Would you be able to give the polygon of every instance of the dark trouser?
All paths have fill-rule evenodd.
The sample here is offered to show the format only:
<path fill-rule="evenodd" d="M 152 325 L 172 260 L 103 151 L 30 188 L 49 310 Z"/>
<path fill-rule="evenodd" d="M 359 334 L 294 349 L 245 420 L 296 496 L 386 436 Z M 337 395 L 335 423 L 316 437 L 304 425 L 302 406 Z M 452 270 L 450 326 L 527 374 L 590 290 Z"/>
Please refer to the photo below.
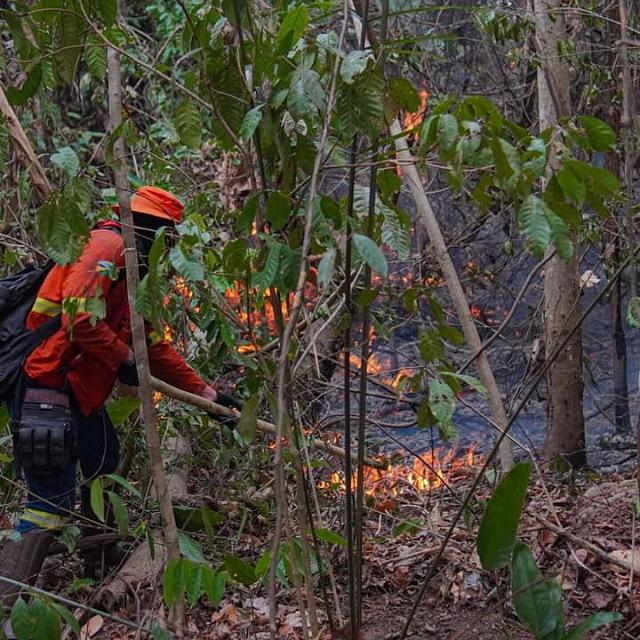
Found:
<path fill-rule="evenodd" d="M 63 526 L 75 509 L 76 498 L 76 470 L 78 461 L 84 481 L 81 488 L 84 498 L 88 499 L 90 482 L 97 476 L 115 472 L 119 458 L 119 444 L 115 429 L 104 409 L 87 416 L 82 414 L 73 400 L 71 406 L 71 423 L 76 442 L 77 460 L 72 460 L 63 468 L 44 473 L 40 471 L 36 473 L 25 469 L 24 473 L 28 487 L 28 498 L 16 529 L 21 533 L 38 529 L 51 529 Z"/>

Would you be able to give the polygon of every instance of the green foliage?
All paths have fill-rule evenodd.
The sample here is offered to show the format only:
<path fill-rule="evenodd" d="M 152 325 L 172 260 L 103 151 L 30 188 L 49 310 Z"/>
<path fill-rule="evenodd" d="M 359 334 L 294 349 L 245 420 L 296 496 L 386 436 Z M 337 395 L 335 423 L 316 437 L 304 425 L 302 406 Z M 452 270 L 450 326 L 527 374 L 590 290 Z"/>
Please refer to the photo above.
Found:
<path fill-rule="evenodd" d="M 7 87 L 5 92 L 8 100 L 14 106 L 22 106 L 26 104 L 29 98 L 33 96 L 41 84 L 42 76 L 42 66 L 38 63 L 30 71 L 22 86 L 19 89 L 14 87 Z"/>
<path fill-rule="evenodd" d="M 112 423 L 116 426 L 122 426 L 132 414 L 140 408 L 140 399 L 137 397 L 123 397 L 112 401 L 106 407 L 107 412 Z"/>
<path fill-rule="evenodd" d="M 378 273 L 383 277 L 386 277 L 388 273 L 388 267 L 386 259 L 380 248 L 375 243 L 372 239 L 365 235 L 354 233 L 352 237 L 354 245 L 360 256 L 369 266 L 374 271 Z"/>
<path fill-rule="evenodd" d="M 194 102 L 188 98 L 184 98 L 179 104 L 176 110 L 175 117 L 175 126 L 182 143 L 188 147 L 195 148 L 200 147 L 202 140 L 203 128 L 202 117 L 198 108 Z"/>
<path fill-rule="evenodd" d="M 513 548 L 512 571 L 512 586 L 514 605 L 518 616 L 537 638 L 541 640 L 549 640 L 560 638 L 564 625 L 560 587 L 553 580 L 545 581 L 542 576 L 528 547 L 523 542 L 516 542 Z"/>
<path fill-rule="evenodd" d="M 78 156 L 72 148 L 68 146 L 66 146 L 59 149 L 56 153 L 51 155 L 50 160 L 54 164 L 66 175 L 68 179 L 72 179 L 78 174 L 80 163 Z"/>
<path fill-rule="evenodd" d="M 285 54 L 293 47 L 302 36 L 306 28 L 308 21 L 308 11 L 305 5 L 302 4 L 295 7 L 286 15 L 281 24 L 276 37 L 276 52 L 279 54 Z"/>
<path fill-rule="evenodd" d="M 430 412 L 437 422 L 441 436 L 445 440 L 450 440 L 457 437 L 457 430 L 453 422 L 453 418 L 455 410 L 455 399 L 453 391 L 449 385 L 439 380 L 435 379 L 429 382 L 428 390 L 429 392 L 429 404 Z"/>
<path fill-rule="evenodd" d="M 78 181 L 70 182 L 62 193 L 55 193 L 48 202 L 41 207 L 37 214 L 37 227 L 39 239 L 48 255 L 58 263 L 63 265 L 75 261 L 79 256 L 88 238 L 90 227 L 83 208 L 86 204 L 84 184 Z"/>
<path fill-rule="evenodd" d="M 241 416 L 238 422 L 237 429 L 242 438 L 245 443 L 250 444 L 254 440 L 257 428 L 258 410 L 258 397 L 254 395 L 250 397 L 244 402 L 241 413 Z"/>
<path fill-rule="evenodd" d="M 91 507 L 95 515 L 101 522 L 105 522 L 105 505 L 103 487 L 102 479 L 99 477 L 92 481 L 90 488 L 90 501 Z"/>
<path fill-rule="evenodd" d="M 100 39 L 91 34 L 85 41 L 85 60 L 90 73 L 97 80 L 104 80 L 107 72 L 107 57 L 106 46 Z"/>
<path fill-rule="evenodd" d="M 486 508 L 480 527 L 477 544 L 482 565 L 486 569 L 497 569 L 510 564 L 512 580 L 512 592 L 514 607 L 518 616 L 537 640 L 578 640 L 590 631 L 619 620 L 623 617 L 616 613 L 597 613 L 567 632 L 565 628 L 561 588 L 554 579 L 546 580 L 538 568 L 531 552 L 524 543 L 516 539 L 518 523 L 521 514 L 531 469 L 530 463 L 519 463 L 500 482 Z"/>
<path fill-rule="evenodd" d="M 253 137 L 262 118 L 262 111 L 265 105 L 258 105 L 247 112 L 244 117 L 240 126 L 239 135 L 242 140 L 247 141 Z"/>
<path fill-rule="evenodd" d="M 256 568 L 240 558 L 232 555 L 226 555 L 224 559 L 224 565 L 230 577 L 241 584 L 248 586 L 252 585 L 256 580 Z"/>
<path fill-rule="evenodd" d="M 18 640 L 59 640 L 61 631 L 61 620 L 69 625 L 79 635 L 79 626 L 73 615 L 65 608 L 58 604 L 43 599 L 39 596 L 35 596 L 29 605 L 21 597 L 13 604 L 10 617 L 12 630 Z"/>
<path fill-rule="evenodd" d="M 84 36 L 84 23 L 76 2 L 67 0 L 66 5 L 69 11 L 61 11 L 58 16 L 55 29 L 56 37 L 57 51 L 54 59 L 56 71 L 59 77 L 65 83 L 70 85 L 73 81 L 78 67 Z"/>
<path fill-rule="evenodd" d="M 184 558 L 172 559 L 168 564 L 163 577 L 163 595 L 166 606 L 171 607 L 181 598 L 185 596 L 189 604 L 193 606 L 205 595 L 213 607 L 217 606 L 223 598 L 227 575 L 223 572 L 217 572 L 207 565 Z"/>
<path fill-rule="evenodd" d="M 517 529 L 525 498 L 532 466 L 528 463 L 519 463 L 504 477 L 496 489 L 485 510 L 480 526 L 477 543 L 479 556 L 484 569 L 496 569 L 506 566 L 510 561 L 513 548 L 516 542 Z"/>

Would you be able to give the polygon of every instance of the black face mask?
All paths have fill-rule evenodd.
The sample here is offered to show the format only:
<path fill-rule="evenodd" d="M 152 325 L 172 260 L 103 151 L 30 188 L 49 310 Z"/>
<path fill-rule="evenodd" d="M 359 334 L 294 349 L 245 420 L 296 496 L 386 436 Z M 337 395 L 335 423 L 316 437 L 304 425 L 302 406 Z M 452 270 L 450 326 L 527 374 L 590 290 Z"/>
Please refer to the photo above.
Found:
<path fill-rule="evenodd" d="M 139 264 L 139 278 L 142 279 L 148 272 L 148 257 L 158 230 L 163 227 L 168 227 L 173 231 L 173 224 L 167 220 L 144 214 L 133 212 L 133 216 L 137 251 Z"/>

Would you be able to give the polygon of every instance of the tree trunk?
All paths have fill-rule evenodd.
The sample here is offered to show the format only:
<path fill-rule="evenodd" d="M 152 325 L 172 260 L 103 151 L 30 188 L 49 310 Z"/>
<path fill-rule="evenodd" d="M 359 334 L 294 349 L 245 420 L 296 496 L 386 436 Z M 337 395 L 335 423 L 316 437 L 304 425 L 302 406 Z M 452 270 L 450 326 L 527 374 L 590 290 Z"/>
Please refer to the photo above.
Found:
<path fill-rule="evenodd" d="M 569 342 L 549 368 L 547 376 L 547 426 L 545 453 L 548 459 L 563 457 L 575 467 L 583 466 L 586 462 L 584 417 L 583 412 L 582 336 L 580 331 L 576 331 Z M 570 81 L 567 67 L 558 54 L 558 39 L 563 36 L 564 22 L 560 8 L 561 0 L 534 0 L 536 45 L 542 64 L 538 71 L 538 96 L 540 131 L 555 126 L 559 118 L 570 117 Z M 578 261 L 575 255 L 568 262 L 557 256 L 552 257 L 545 270 L 544 296 L 546 356 L 550 356 L 578 320 L 581 312 Z M 552 140 L 551 147 L 551 166 L 553 166 L 556 146 Z"/>

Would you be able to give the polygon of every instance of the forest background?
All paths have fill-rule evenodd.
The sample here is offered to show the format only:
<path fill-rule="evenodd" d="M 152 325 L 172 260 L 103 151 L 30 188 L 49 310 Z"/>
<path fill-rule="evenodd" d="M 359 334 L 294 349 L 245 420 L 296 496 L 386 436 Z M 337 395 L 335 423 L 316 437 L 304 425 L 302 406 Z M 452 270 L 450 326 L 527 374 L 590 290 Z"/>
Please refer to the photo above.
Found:
<path fill-rule="evenodd" d="M 105 503 L 116 513 L 115 533 L 130 544 L 137 562 L 99 583 L 82 578 L 74 555 L 52 565 L 30 600 L 19 600 L 10 616 L 20 638 L 54 638 L 82 631 L 86 637 L 322 637 L 496 637 L 577 638 L 623 616 L 624 620 L 600 634 L 637 637 L 637 599 L 634 595 L 637 486 L 621 479 L 634 459 L 635 333 L 640 324 L 636 277 L 638 7 L 624 0 L 437 3 L 402 0 L 292 3 L 39 0 L 3 4 L 0 120 L 3 274 L 48 257 L 63 265 L 77 258 L 92 225 L 144 183 L 164 187 L 182 196 L 187 212 L 173 247 L 163 232 L 156 237 L 147 276 L 138 283 L 135 255 L 128 251 L 127 275 L 139 325 L 140 315 L 180 346 L 201 373 L 241 397 L 245 406 L 235 424 L 213 420 L 220 407 L 193 408 L 157 396 L 138 340 L 140 391 L 120 389 L 108 408 L 123 437 L 123 461 L 117 475 L 92 481 L 93 510 L 104 519 Z M 21 491 L 10 471 L 9 435 L 4 437 L 3 524 L 8 528 Z M 79 528 L 70 525 L 61 536 L 68 553 L 79 543 Z M 346 449 L 346 456 L 330 456 L 310 435 Z M 276 434 L 271 443 L 256 434 L 267 427 Z M 100 318 L 104 307 L 96 297 L 91 313 Z"/>

